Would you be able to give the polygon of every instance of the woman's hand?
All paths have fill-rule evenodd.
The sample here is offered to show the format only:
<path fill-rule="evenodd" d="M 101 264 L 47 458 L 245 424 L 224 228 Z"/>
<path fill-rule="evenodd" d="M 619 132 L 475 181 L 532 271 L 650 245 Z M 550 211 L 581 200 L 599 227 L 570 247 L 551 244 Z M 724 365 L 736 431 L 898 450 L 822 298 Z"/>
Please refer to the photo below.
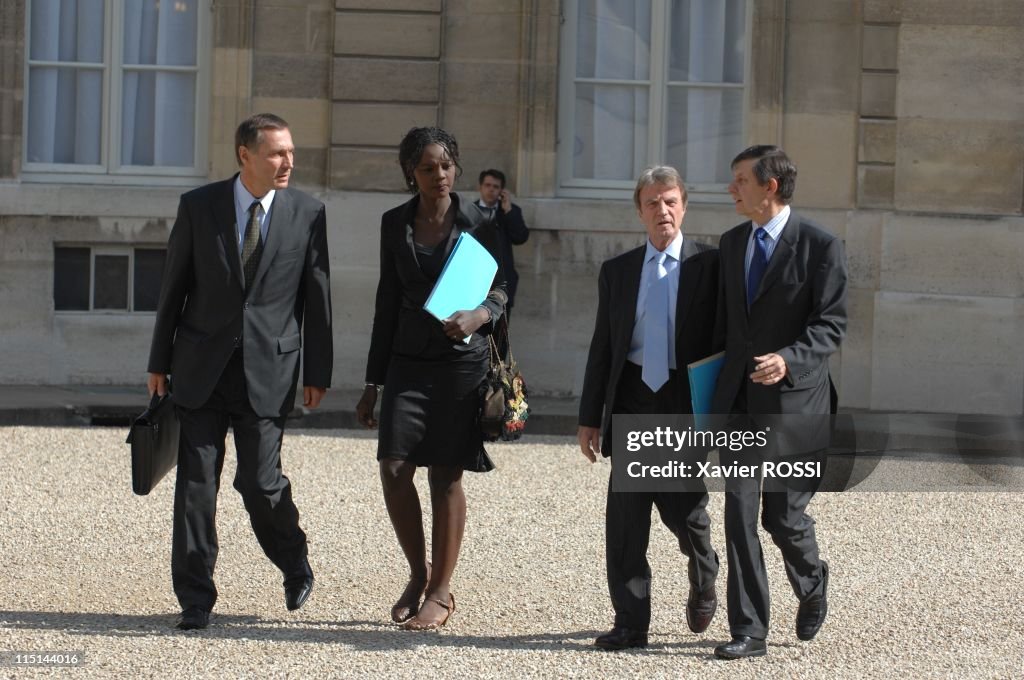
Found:
<path fill-rule="evenodd" d="M 443 329 L 446 335 L 454 341 L 460 341 L 469 336 L 488 321 L 490 317 L 489 311 L 483 307 L 479 307 L 473 310 L 460 310 L 444 321 Z"/>
<path fill-rule="evenodd" d="M 373 416 L 374 410 L 377 400 L 378 394 L 376 386 L 372 385 L 367 385 L 356 407 L 356 413 L 358 422 L 368 429 L 376 429 L 378 422 Z"/>

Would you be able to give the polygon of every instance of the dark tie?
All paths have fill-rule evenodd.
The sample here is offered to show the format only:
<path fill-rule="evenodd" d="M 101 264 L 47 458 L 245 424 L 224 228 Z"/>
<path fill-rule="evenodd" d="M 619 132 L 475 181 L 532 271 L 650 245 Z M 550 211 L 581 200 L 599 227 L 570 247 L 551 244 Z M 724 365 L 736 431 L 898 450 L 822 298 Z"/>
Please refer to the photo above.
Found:
<path fill-rule="evenodd" d="M 249 209 L 249 218 L 244 235 L 242 250 L 242 259 L 246 291 L 248 291 L 254 279 L 263 249 L 263 245 L 258 218 L 258 214 L 260 205 L 259 201 L 254 201 Z"/>
<path fill-rule="evenodd" d="M 768 263 L 768 256 L 765 241 L 767 234 L 766 230 L 763 227 L 756 229 L 754 243 L 754 250 L 747 277 L 747 305 L 749 310 L 756 295 Z"/>

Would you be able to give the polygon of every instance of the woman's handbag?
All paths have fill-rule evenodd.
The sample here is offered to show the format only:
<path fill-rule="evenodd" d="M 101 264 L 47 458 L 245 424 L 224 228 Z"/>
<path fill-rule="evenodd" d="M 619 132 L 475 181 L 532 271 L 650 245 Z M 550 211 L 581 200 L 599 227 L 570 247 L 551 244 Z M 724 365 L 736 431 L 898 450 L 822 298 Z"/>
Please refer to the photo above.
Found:
<path fill-rule="evenodd" d="M 489 336 L 490 354 L 490 363 L 485 382 L 485 388 L 480 415 L 480 427 L 485 441 L 515 441 L 521 437 L 531 410 L 527 401 L 527 390 L 525 381 L 512 354 L 508 340 L 507 323 L 503 317 L 499 322 L 496 331 L 502 333 L 507 358 L 503 360 L 493 334 Z"/>

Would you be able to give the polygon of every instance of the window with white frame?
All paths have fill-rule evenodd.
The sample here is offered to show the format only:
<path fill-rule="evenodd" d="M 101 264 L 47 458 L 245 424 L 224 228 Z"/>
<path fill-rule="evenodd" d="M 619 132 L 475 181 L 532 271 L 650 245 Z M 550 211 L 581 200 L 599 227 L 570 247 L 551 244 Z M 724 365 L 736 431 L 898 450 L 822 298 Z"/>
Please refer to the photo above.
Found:
<path fill-rule="evenodd" d="M 689 187 L 698 191 L 723 191 L 730 178 L 730 160 L 742 149 L 748 36 L 748 3 L 744 0 L 565 0 L 560 67 L 559 178 L 565 194 L 596 189 L 631 189 L 643 167 L 663 163 L 677 167 Z"/>
<path fill-rule="evenodd" d="M 125 245 L 95 245 L 91 246 L 55 245 L 54 250 L 54 311 L 61 312 L 150 312 L 157 309 L 166 248 L 151 246 L 136 247 Z"/>
<path fill-rule="evenodd" d="M 101 180 L 119 175 L 192 176 L 205 174 L 205 140 L 201 138 L 206 100 L 206 49 L 209 18 L 209 0 L 27 0 L 28 42 L 26 70 L 24 169 L 29 173 L 75 173 Z"/>

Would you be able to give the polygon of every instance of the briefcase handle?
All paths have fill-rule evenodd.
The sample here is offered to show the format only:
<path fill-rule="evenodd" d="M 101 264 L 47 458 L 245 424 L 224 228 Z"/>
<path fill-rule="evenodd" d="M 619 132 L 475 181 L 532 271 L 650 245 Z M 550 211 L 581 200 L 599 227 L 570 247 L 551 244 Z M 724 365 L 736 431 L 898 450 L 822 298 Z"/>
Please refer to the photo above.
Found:
<path fill-rule="evenodd" d="M 155 392 L 154 393 L 150 402 L 148 410 L 151 412 L 157 409 L 161 402 L 169 396 L 169 393 L 166 393 L 162 396 Z"/>
<path fill-rule="evenodd" d="M 168 392 L 161 396 L 154 392 L 148 407 L 139 417 L 139 419 L 143 419 L 148 422 L 157 409 L 162 405 L 164 401 L 170 398 L 170 393 Z"/>
<path fill-rule="evenodd" d="M 137 424 L 141 424 L 146 425 L 150 424 L 153 415 L 163 402 L 171 397 L 171 393 L 167 392 L 162 396 L 154 392 L 148 407 L 139 415 L 133 419 L 126 442 L 130 444 L 132 440 L 132 427 Z"/>

